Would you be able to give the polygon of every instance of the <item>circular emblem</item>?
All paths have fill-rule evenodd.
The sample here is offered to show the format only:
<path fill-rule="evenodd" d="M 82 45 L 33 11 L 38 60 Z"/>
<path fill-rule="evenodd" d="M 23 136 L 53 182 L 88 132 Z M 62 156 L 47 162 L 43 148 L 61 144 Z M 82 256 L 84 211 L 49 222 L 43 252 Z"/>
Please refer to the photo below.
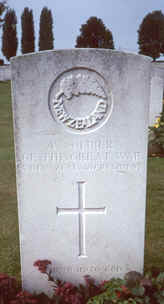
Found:
<path fill-rule="evenodd" d="M 64 72 L 56 78 L 51 87 L 49 95 L 49 105 L 51 113 L 54 119 L 59 123 L 67 130 L 76 133 L 88 133 L 95 130 L 103 125 L 107 120 L 111 114 L 113 105 L 112 99 L 112 95 L 107 88 L 104 78 L 98 73 L 96 71 L 85 68 L 75 68 Z"/>

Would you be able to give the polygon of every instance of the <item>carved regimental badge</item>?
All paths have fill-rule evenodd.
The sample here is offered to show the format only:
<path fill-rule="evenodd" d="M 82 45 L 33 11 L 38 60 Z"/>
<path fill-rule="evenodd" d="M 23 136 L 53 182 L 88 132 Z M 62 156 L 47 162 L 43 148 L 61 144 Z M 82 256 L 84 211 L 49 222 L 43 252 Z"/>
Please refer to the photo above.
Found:
<path fill-rule="evenodd" d="M 103 125 L 107 120 L 111 114 L 113 105 L 111 92 L 107 88 L 105 81 L 101 75 L 94 71 L 86 68 L 77 68 L 66 71 L 59 76 L 54 82 L 50 90 L 49 99 L 49 104 L 50 110 L 54 119 L 59 123 L 63 125 L 66 129 L 76 133 L 87 133 L 95 130 Z"/>

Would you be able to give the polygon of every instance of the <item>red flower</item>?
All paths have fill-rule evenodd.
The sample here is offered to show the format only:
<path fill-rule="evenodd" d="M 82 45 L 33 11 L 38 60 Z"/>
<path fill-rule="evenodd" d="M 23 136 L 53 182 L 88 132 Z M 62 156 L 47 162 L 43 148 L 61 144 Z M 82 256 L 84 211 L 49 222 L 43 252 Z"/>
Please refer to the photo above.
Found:
<path fill-rule="evenodd" d="M 121 292 L 117 291 L 116 293 L 118 298 L 122 297 L 121 296 Z"/>
<path fill-rule="evenodd" d="M 17 302 L 13 303 L 15 302 L 12 303 L 12 302 L 9 304 L 13 304 L 20 303 L 18 304 L 23 303 L 21 304 L 25 303 L 34 304 L 38 304 L 38 301 L 35 299 L 34 299 L 32 294 L 27 291 L 22 291 L 18 293 L 16 297 L 17 301 L 16 299 Z"/>
<path fill-rule="evenodd" d="M 36 267 L 38 267 L 38 270 L 42 273 L 46 273 L 47 269 L 47 266 L 50 264 L 52 264 L 51 261 L 47 260 L 39 260 L 35 261 L 33 265 Z"/>
<path fill-rule="evenodd" d="M 10 277 L 6 274 L 2 274 L 1 272 L 0 276 L 0 280 L 3 279 L 8 279 Z"/>
<path fill-rule="evenodd" d="M 127 294 L 131 293 L 130 292 L 126 286 L 124 285 L 122 285 L 121 288 L 123 293 Z"/>
<path fill-rule="evenodd" d="M 32 296 L 29 292 L 25 291 L 21 291 L 21 292 L 17 294 L 17 297 L 21 297 L 19 298 L 24 297 L 28 297 Z"/>

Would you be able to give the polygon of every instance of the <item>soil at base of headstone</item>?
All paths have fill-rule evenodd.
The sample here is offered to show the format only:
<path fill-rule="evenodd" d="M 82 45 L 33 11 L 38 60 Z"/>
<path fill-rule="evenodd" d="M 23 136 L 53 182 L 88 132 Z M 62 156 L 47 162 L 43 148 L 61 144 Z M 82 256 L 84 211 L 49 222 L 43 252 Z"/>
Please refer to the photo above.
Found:
<path fill-rule="evenodd" d="M 159 153 L 150 155 L 148 156 L 152 158 L 155 157 L 164 158 L 164 152 L 163 153 Z"/>
<path fill-rule="evenodd" d="M 163 148 L 159 145 L 158 144 L 149 142 L 148 149 L 148 156 L 151 157 L 155 157 L 153 156 L 160 157 L 164 157 L 164 149 L 161 149 Z"/>

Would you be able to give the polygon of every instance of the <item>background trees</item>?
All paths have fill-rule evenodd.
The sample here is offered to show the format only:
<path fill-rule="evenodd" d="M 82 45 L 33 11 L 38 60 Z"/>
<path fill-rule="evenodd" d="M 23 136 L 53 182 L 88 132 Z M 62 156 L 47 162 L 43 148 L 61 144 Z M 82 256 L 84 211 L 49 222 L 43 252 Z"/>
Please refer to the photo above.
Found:
<path fill-rule="evenodd" d="M 164 54 L 164 16 L 162 12 L 160 11 L 154 11 L 151 13 L 147 14 L 140 25 L 138 32 L 138 34 L 139 54 L 142 54 L 147 55 L 152 57 L 154 62 L 155 61 L 157 57 L 158 59 L 163 52 Z"/>
<path fill-rule="evenodd" d="M 41 12 L 40 19 L 40 23 L 39 40 L 39 51 L 53 49 L 53 43 L 54 39 L 52 29 L 53 25 L 53 21 L 52 17 L 51 10 L 50 10 L 46 7 L 44 7 Z"/>
<path fill-rule="evenodd" d="M 0 1 L 0 27 L 1 29 L 4 19 L 3 18 L 3 14 L 7 8 L 7 6 L 6 1 L 2 1 L 1 3 Z M 0 65 L 3 65 L 4 64 L 4 60 L 2 59 L 0 59 Z"/>
<path fill-rule="evenodd" d="M 101 19 L 99 19 L 96 17 L 90 17 L 84 25 L 83 23 L 80 29 L 80 34 L 77 38 L 75 47 L 77 47 L 82 48 L 80 47 L 89 48 L 107 48 L 114 49 L 114 45 L 112 33 L 109 29 L 107 29 Z"/>
<path fill-rule="evenodd" d="M 0 1 L 0 27 L 2 24 L 3 20 L 2 16 L 4 12 L 7 8 L 7 6 L 6 1 L 2 1 L 1 3 Z"/>
<path fill-rule="evenodd" d="M 26 7 L 23 12 L 21 18 L 22 33 L 21 44 L 21 49 L 23 54 L 26 53 L 34 52 L 35 50 L 35 42 L 34 27 L 33 14 L 31 9 L 30 11 L 28 7 Z"/>
<path fill-rule="evenodd" d="M 11 59 L 9 58 L 16 55 L 18 44 L 16 28 L 17 20 L 16 15 L 14 10 L 10 9 L 9 9 L 5 15 L 4 20 L 3 26 L 2 43 L 2 51 L 7 60 Z"/>
<path fill-rule="evenodd" d="M 143 54 L 152 57 L 154 61 L 162 55 L 164 55 L 164 14 L 159 9 L 146 15 L 139 27 L 138 32 L 138 36 L 139 54 Z M 105 48 L 114 49 L 114 44 L 112 32 L 106 27 L 101 19 L 96 17 L 90 17 L 80 28 L 80 33 L 77 37 L 75 47 L 101 48 Z M 16 15 L 12 21 L 11 12 L 7 6 L 7 2 L 4 0 L 0 1 L 0 28 L 5 20 L 5 24 L 3 28 L 2 45 L 2 52 L 5 53 L 8 59 L 12 56 L 16 54 L 17 46 L 18 43 L 16 35 Z M 41 12 L 40 17 L 40 23 L 38 45 L 39 51 L 52 49 L 54 48 L 53 43 L 54 39 L 53 32 L 53 20 L 51 11 L 46 7 L 44 7 Z M 21 42 L 21 49 L 22 53 L 35 52 L 35 42 L 34 23 L 32 10 L 27 7 L 25 7 L 21 16 L 22 33 Z M 3 18 L 6 8 L 9 13 Z"/>

